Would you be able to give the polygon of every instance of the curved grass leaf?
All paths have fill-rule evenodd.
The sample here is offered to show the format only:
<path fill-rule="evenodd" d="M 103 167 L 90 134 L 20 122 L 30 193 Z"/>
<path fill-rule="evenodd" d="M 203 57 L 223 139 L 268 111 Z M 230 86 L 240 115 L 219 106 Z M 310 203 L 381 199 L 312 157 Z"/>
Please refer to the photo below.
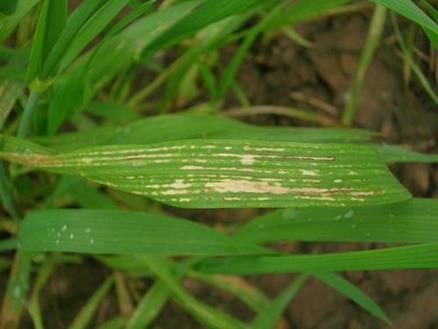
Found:
<path fill-rule="evenodd" d="M 410 195 L 394 178 L 373 149 L 365 145 L 267 142 L 244 140 L 185 140 L 145 146 L 126 145 L 88 148 L 67 153 L 57 153 L 17 139 L 4 137 L 0 153 L 0 158 L 36 168 L 59 173 L 81 175 L 91 180 L 120 190 L 142 195 L 173 206 L 192 208 L 333 206 L 338 207 L 385 204 L 409 199 Z"/>
<path fill-rule="evenodd" d="M 353 301 L 364 309 L 371 313 L 373 315 L 389 324 L 391 323 L 388 317 L 385 313 L 376 303 L 357 287 L 341 276 L 333 273 L 327 272 L 318 272 L 316 273 L 312 273 L 313 276 L 330 286 Z"/>
<path fill-rule="evenodd" d="M 163 262 L 161 258 L 142 256 L 143 261 L 157 277 L 162 282 L 166 285 L 174 298 L 180 305 L 195 316 L 201 322 L 210 328 L 225 329 L 250 329 L 245 324 L 205 304 L 201 303 L 184 289 L 179 283 L 171 271 L 171 270 L 167 264 Z"/>
<path fill-rule="evenodd" d="M 113 284 L 114 278 L 111 276 L 105 280 L 102 284 L 89 299 L 85 305 L 82 308 L 71 324 L 68 328 L 71 329 L 84 329 L 88 327 L 91 320 L 99 305 L 102 300 L 107 294 L 111 288 Z"/>
<path fill-rule="evenodd" d="M 267 253 L 266 249 L 246 242 L 240 243 L 221 233 L 202 225 L 186 220 L 179 219 L 156 213 L 138 213 L 110 210 L 88 210 L 58 209 L 33 212 L 26 216 L 19 230 L 19 239 L 22 251 L 53 251 L 76 252 L 95 254 L 131 254 L 142 253 L 154 255 L 221 255 Z"/>
<path fill-rule="evenodd" d="M 237 239 L 255 243 L 264 243 L 289 240 L 308 241 L 355 242 L 384 242 L 427 243 L 438 242 L 438 201 L 433 199 L 413 199 L 406 202 L 373 207 L 344 209 L 334 208 L 317 208 L 287 209 L 274 211 L 251 221 L 240 229 L 235 235 Z"/>
<path fill-rule="evenodd" d="M 306 275 L 301 275 L 292 282 L 272 303 L 271 307 L 268 308 L 259 313 L 255 320 L 252 322 L 251 327 L 253 329 L 260 329 L 275 328 L 275 324 L 277 320 L 291 300 L 297 293 L 304 283 L 306 279 Z"/>
<path fill-rule="evenodd" d="M 438 268 L 438 243 L 425 244 L 379 249 L 375 250 L 348 252 L 319 255 L 272 256 L 234 257 L 230 257 L 219 259 L 207 259 L 198 264 L 197 270 L 207 273 L 223 273 L 245 275 L 276 273 L 308 272 L 330 271 L 328 272 L 347 271 L 387 270 L 394 269 L 433 269 Z"/>

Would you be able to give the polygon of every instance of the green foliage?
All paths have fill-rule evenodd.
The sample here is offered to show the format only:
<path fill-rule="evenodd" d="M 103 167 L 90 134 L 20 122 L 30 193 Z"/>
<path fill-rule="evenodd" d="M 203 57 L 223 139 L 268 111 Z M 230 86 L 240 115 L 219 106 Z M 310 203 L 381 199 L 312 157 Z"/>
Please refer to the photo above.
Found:
<path fill-rule="evenodd" d="M 35 328 L 45 328 L 46 320 L 41 307 L 42 292 L 57 265 L 78 262 L 88 255 L 107 268 L 109 274 L 80 310 L 68 328 L 143 328 L 151 326 L 171 300 L 208 328 L 274 328 L 286 307 L 310 275 L 327 284 L 377 318 L 389 323 L 389 318 L 372 299 L 336 272 L 345 271 L 415 268 L 437 268 L 438 206 L 436 200 L 413 198 L 388 170 L 387 164 L 397 162 L 437 163 L 437 155 L 415 152 L 404 147 L 377 142 L 379 134 L 361 129 L 342 127 L 338 119 L 296 108 L 253 107 L 237 79 L 238 70 L 259 38 L 263 46 L 276 33 L 283 31 L 306 48 L 315 45 L 294 32 L 294 24 L 365 8 L 362 3 L 351 3 L 347 0 L 269 1 L 188 0 L 182 1 L 83 0 L 73 7 L 69 0 L 0 0 L 0 194 L 3 209 L 0 227 L 3 239 L 0 243 L 0 272 L 10 271 L 0 317 L 0 329 L 17 329 L 24 311 L 28 311 Z M 343 121 L 347 125 L 352 124 L 365 73 L 383 33 L 390 27 L 402 51 L 406 82 L 411 71 L 431 100 L 436 102 L 436 93 L 422 64 L 416 63 L 414 38 L 415 24 L 422 28 L 433 46 L 437 47 L 436 9 L 426 0 L 419 7 L 411 1 L 373 0 L 376 8 Z M 242 225 L 227 225 L 220 230 L 176 215 L 179 211 L 164 205 L 183 208 L 277 208 Z M 248 324 L 195 298 L 184 283 L 185 278 L 222 290 L 244 302 L 256 315 Z M 377 249 L 327 254 L 293 255 L 273 249 L 272 243 L 291 241 L 401 243 Z M 245 275 L 280 273 L 301 273 L 273 301 L 242 277 L 224 276 L 217 273 Z M 111 294 L 114 280 L 122 275 L 128 284 L 124 297 L 118 294 L 119 304 L 131 299 L 135 305 L 98 324 L 95 320 L 100 303 Z M 274 113 L 318 125 L 314 127 L 254 126 L 230 117 Z M 386 8 L 409 19 L 409 36 L 391 13 L 392 26 L 385 24 Z M 147 278 L 153 283 L 146 291 L 139 292 L 131 282 Z M 225 111 L 231 92 L 245 108 Z M 226 64 L 221 57 L 224 47 L 236 49 Z M 163 112 L 191 105 L 190 109 L 173 114 Z"/>

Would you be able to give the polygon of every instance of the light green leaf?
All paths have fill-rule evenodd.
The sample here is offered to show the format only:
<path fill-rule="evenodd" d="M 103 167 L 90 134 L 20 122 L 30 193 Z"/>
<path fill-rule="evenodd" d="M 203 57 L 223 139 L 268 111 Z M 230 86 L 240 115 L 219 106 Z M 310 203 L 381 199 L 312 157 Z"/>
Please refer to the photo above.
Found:
<path fill-rule="evenodd" d="M 317 272 L 311 274 L 333 288 L 350 299 L 373 315 L 380 319 L 390 325 L 390 321 L 388 317 L 385 313 L 376 303 L 357 287 L 341 276 L 333 273 L 327 272 Z"/>
<path fill-rule="evenodd" d="M 247 140 L 185 140 L 145 146 L 128 145 L 95 147 L 66 153 L 59 153 L 41 148 L 42 152 L 34 152 L 39 146 L 18 139 L 4 137 L 0 153 L 0 158 L 36 168 L 60 173 L 81 175 L 93 181 L 124 191 L 147 196 L 155 200 L 174 206 L 196 208 L 326 206 L 344 207 L 383 204 L 410 199 L 409 193 L 397 182 L 372 148 L 365 145 L 267 142 Z"/>
<path fill-rule="evenodd" d="M 331 272 L 342 271 L 357 271 L 380 270 L 403 269 L 434 269 L 438 268 L 438 243 L 433 243 L 373 250 L 314 255 L 274 256 L 256 256 L 228 257 L 220 259 L 208 259 L 202 262 L 197 266 L 197 270 L 207 273 L 223 273 L 245 275 L 300 272 L 314 272 L 327 271 Z"/>
<path fill-rule="evenodd" d="M 236 239 L 256 243 L 265 243 L 277 241 L 288 241 L 292 240 L 307 241 L 354 242 L 384 242 L 427 243 L 438 242 L 438 201 L 433 199 L 413 199 L 406 202 L 373 207 L 345 209 L 333 208 L 315 208 L 285 209 L 272 212 L 251 221 L 236 233 Z"/>
<path fill-rule="evenodd" d="M 197 223 L 156 213 L 140 213 L 111 210 L 94 210 L 58 209 L 34 212 L 26 216 L 19 230 L 19 240 L 23 251 L 54 251 L 77 252 L 96 254 L 136 254 L 140 253 L 158 255 L 221 255 L 267 253 L 267 249 L 248 243 L 241 243 L 232 239 L 224 234 Z"/>
<path fill-rule="evenodd" d="M 107 295 L 113 284 L 114 278 L 111 276 L 109 276 L 89 299 L 82 308 L 68 328 L 69 329 L 85 329 L 88 327 L 91 320 L 99 305 L 103 298 Z"/>
<path fill-rule="evenodd" d="M 375 148 L 379 152 L 386 163 L 410 163 L 414 162 L 421 163 L 438 163 L 438 154 L 427 154 L 413 151 L 404 147 L 399 146 L 395 145 L 381 144 L 383 145 L 376 145 Z"/>

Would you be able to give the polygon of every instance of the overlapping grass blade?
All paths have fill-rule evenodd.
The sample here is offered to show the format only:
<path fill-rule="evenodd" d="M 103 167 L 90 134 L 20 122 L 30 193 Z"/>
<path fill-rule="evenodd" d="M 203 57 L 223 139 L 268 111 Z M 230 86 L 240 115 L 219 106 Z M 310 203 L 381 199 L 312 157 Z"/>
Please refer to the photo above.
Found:
<path fill-rule="evenodd" d="M 385 313 L 376 303 L 357 287 L 341 276 L 333 273 L 327 272 L 317 272 L 311 274 L 321 281 L 330 286 L 353 301 L 364 309 L 370 313 L 390 325 L 390 321 L 388 317 Z"/>
<path fill-rule="evenodd" d="M 172 273 L 168 265 L 160 258 L 143 256 L 142 259 L 145 264 L 147 264 L 150 269 L 158 279 L 166 285 L 174 298 L 181 306 L 194 315 L 197 319 L 208 327 L 220 329 L 249 329 L 246 325 L 239 321 L 205 304 L 201 303 L 191 295 L 180 285 L 178 281 Z"/>
<path fill-rule="evenodd" d="M 103 298 L 107 295 L 113 284 L 114 278 L 111 276 L 105 280 L 84 305 L 69 327 L 67 329 L 84 329 L 88 327 L 90 322 L 91 322 L 92 318 L 98 307 Z"/>
<path fill-rule="evenodd" d="M 301 275 L 292 282 L 285 290 L 281 292 L 279 296 L 273 301 L 271 306 L 265 310 L 259 313 L 256 318 L 251 324 L 251 328 L 258 329 L 275 328 L 275 324 L 279 317 L 291 300 L 296 294 L 302 286 L 306 279 L 306 275 Z"/>
<path fill-rule="evenodd" d="M 19 238 L 23 251 L 53 251 L 76 252 L 95 254 L 131 254 L 142 253 L 154 255 L 222 255 L 267 253 L 266 249 L 246 242 L 241 243 L 232 239 L 224 234 L 197 223 L 156 213 L 140 213 L 109 210 L 86 210 L 58 209 L 34 212 L 27 215 L 20 227 Z"/>
<path fill-rule="evenodd" d="M 285 209 L 272 212 L 253 220 L 239 230 L 236 234 L 237 239 L 255 243 L 262 243 L 293 240 L 307 241 L 358 242 L 386 242 L 427 243 L 438 242 L 438 201 L 431 199 L 413 199 L 406 202 L 373 207 L 344 209 L 328 208 L 315 208 Z"/>
<path fill-rule="evenodd" d="M 29 13 L 40 0 L 18 0 L 17 5 L 15 11 L 12 15 L 5 16 L 0 18 L 1 27 L 0 32 L 0 43 L 3 43 L 13 32 L 17 26 L 23 18 L 25 16 Z M 9 4 L 9 0 L 2 0 L 4 1 Z"/>
<path fill-rule="evenodd" d="M 202 208 L 252 207 L 331 206 L 337 207 L 374 205 L 407 200 L 411 196 L 394 178 L 373 149 L 367 145 L 266 142 L 247 140 L 185 140 L 144 146 L 126 145 L 89 148 L 68 153 L 50 154 L 48 150 L 37 153 L 25 148 L 38 149 L 31 144 L 17 139 L 4 137 L 0 158 L 37 168 L 59 173 L 80 175 L 99 183 L 124 191 L 147 196 L 158 201 L 179 207 Z"/>
<path fill-rule="evenodd" d="M 397 0 L 371 0 L 374 2 L 385 6 L 403 16 L 413 21 L 423 27 L 426 33 L 426 34 L 430 35 L 430 39 L 437 49 L 438 45 L 436 41 L 438 36 L 438 24 L 417 6 L 413 1 L 409 0 L 405 0 L 401 1 Z"/>
<path fill-rule="evenodd" d="M 386 248 L 373 250 L 315 255 L 271 256 L 256 256 L 228 257 L 220 259 L 206 259 L 197 266 L 197 270 L 206 273 L 222 273 L 246 275 L 262 274 L 302 272 L 314 272 L 327 271 L 331 272 L 344 271 L 357 271 L 380 270 L 403 269 L 434 269 L 438 268 L 438 243 L 432 243 L 409 246 Z"/>

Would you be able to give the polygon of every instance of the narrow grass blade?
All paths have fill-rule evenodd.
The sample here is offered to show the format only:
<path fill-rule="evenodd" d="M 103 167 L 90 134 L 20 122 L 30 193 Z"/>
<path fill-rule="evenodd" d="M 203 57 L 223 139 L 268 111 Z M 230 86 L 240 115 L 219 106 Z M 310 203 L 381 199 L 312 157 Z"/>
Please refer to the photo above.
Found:
<path fill-rule="evenodd" d="M 155 40 L 148 48 L 148 51 L 154 51 L 170 45 L 190 35 L 208 25 L 226 18 L 233 15 L 237 15 L 249 10 L 265 2 L 261 0 L 233 1 L 223 0 L 205 0 L 188 15 L 177 23 L 168 31 Z"/>
<path fill-rule="evenodd" d="M 35 6 L 41 0 L 18 0 L 17 5 L 13 14 L 5 17 L 0 18 L 1 25 L 0 34 L 0 43 L 3 43 L 13 32 L 17 26 L 21 21 Z M 9 4 L 10 0 L 2 0 Z"/>
<path fill-rule="evenodd" d="M 336 290 L 340 293 L 344 295 L 370 313 L 388 324 L 391 323 L 388 317 L 385 313 L 376 303 L 357 287 L 341 276 L 333 273 L 327 272 L 315 272 L 311 274 L 321 281 L 330 286 Z"/>
<path fill-rule="evenodd" d="M 317 208 L 285 209 L 272 212 L 251 221 L 236 232 L 236 238 L 240 241 L 244 240 L 255 243 L 263 243 L 294 240 L 303 241 L 357 242 L 376 242 L 433 243 L 438 242 L 438 201 L 433 199 L 413 199 L 406 202 L 374 207 L 344 209 L 328 208 Z"/>
<path fill-rule="evenodd" d="M 178 281 L 172 273 L 170 268 L 159 258 L 142 256 L 143 261 L 157 277 L 162 282 L 166 285 L 177 302 L 184 308 L 191 313 L 204 324 L 211 328 L 224 329 L 238 329 L 249 328 L 239 321 L 205 304 L 199 302 L 191 295 L 182 288 Z"/>
<path fill-rule="evenodd" d="M 134 312 L 130 318 L 126 326 L 126 329 L 140 329 L 147 328 L 151 322 L 160 312 L 169 298 L 169 291 L 164 283 L 160 282 L 156 282 L 147 292 L 139 302 Z"/>
<path fill-rule="evenodd" d="M 66 23 L 65 28 L 60 35 L 58 41 L 54 45 L 44 63 L 44 66 L 42 70 L 42 78 L 44 79 L 53 73 L 63 55 L 80 29 L 107 0 L 100 0 L 96 1 L 88 0 L 82 3 L 72 14 L 68 19 Z"/>
<path fill-rule="evenodd" d="M 24 220 L 20 228 L 19 235 L 22 251 L 55 251 L 78 252 L 96 254 L 133 254 L 140 253 L 160 255 L 221 255 L 265 253 L 266 249 L 251 244 L 238 242 L 221 233 L 197 223 L 156 213 L 138 213 L 108 210 L 49 210 L 30 213 Z"/>
<path fill-rule="evenodd" d="M 41 68 L 43 61 L 43 57 L 45 49 L 45 40 L 47 32 L 48 26 L 49 16 L 49 9 L 51 0 L 44 0 L 40 13 L 35 33 L 33 39 L 29 60 L 27 68 L 26 78 L 27 82 L 30 82 L 37 77 Z"/>
<path fill-rule="evenodd" d="M 126 318 L 125 318 L 121 316 L 118 316 L 105 322 L 97 327 L 97 329 L 126 329 L 126 327 L 125 327 L 127 322 Z"/>
<path fill-rule="evenodd" d="M 32 167 L 60 173 L 81 175 L 96 182 L 139 195 L 144 195 L 169 205 L 194 208 L 324 206 L 333 206 L 337 207 L 375 205 L 407 200 L 411 196 L 395 179 L 373 149 L 367 145 L 266 142 L 247 140 L 185 140 L 145 146 L 127 145 L 89 148 L 68 153 L 50 154 L 51 150 L 35 153 L 25 147 L 37 150 L 38 146 L 17 139 L 4 137 L 0 158 L 23 164 Z"/>
<path fill-rule="evenodd" d="M 302 275 L 297 278 L 273 301 L 271 307 L 270 307 L 258 314 L 258 315 L 251 325 L 251 329 L 260 329 L 275 328 L 275 325 L 279 317 L 291 300 L 296 294 L 302 286 L 306 279 L 306 275 Z"/>
<path fill-rule="evenodd" d="M 411 162 L 420 163 L 438 163 L 438 154 L 427 154 L 414 151 L 407 149 L 407 148 L 395 145 L 381 144 L 383 145 L 376 145 L 375 148 L 379 152 L 386 163 L 413 163 Z"/>
<path fill-rule="evenodd" d="M 18 83 L 5 80 L 0 85 L 0 131 L 2 130 L 4 123 L 8 117 L 22 89 L 22 88 Z"/>
<path fill-rule="evenodd" d="M 438 32 L 438 26 L 436 22 L 432 19 L 417 6 L 413 1 L 409 0 L 405 0 L 401 1 L 397 0 L 371 0 L 374 2 L 385 6 L 403 16 L 413 21 L 421 26 L 436 39 Z M 438 46 L 436 43 L 434 47 Z"/>
<path fill-rule="evenodd" d="M 231 257 L 220 259 L 208 259 L 202 262 L 198 265 L 197 270 L 207 273 L 223 273 L 245 275 L 276 273 L 307 272 L 314 272 L 327 271 L 331 272 L 342 271 L 357 271 L 380 270 L 403 269 L 434 269 L 438 268 L 438 243 L 409 246 L 388 248 L 374 250 L 318 255 L 277 256 Z"/>
<path fill-rule="evenodd" d="M 34 285 L 30 299 L 28 309 L 35 329 L 44 329 L 43 319 L 41 311 L 40 303 L 39 298 L 40 300 L 40 294 L 42 289 L 46 284 L 52 273 L 54 269 L 55 262 L 51 259 L 45 261 L 45 263 L 39 268 L 36 276 Z"/>
<path fill-rule="evenodd" d="M 89 324 L 101 301 L 107 295 L 113 284 L 114 278 L 111 276 L 105 280 L 102 284 L 89 299 L 75 318 L 72 323 L 67 329 L 85 329 L 89 327 Z"/>
<path fill-rule="evenodd" d="M 16 252 L 13 264 L 11 268 L 5 295 L 2 306 L 0 320 L 0 329 L 14 329 L 19 327 L 24 304 L 27 297 L 29 283 L 29 279 L 31 274 L 31 261 L 30 257 L 19 252 Z"/>
<path fill-rule="evenodd" d="M 74 37 L 70 42 L 66 52 L 62 55 L 62 59 L 60 62 L 61 69 L 66 67 L 85 47 L 90 42 L 107 26 L 126 5 L 130 0 L 109 0 L 104 2 L 104 4 L 94 12 L 90 19 L 85 22 L 84 23 Z"/>
<path fill-rule="evenodd" d="M 8 238 L 10 239 L 4 239 L 0 240 L 0 252 L 15 250 L 17 247 L 17 239 L 13 238 Z"/>
<path fill-rule="evenodd" d="M 376 5 L 374 11 L 370 24 L 366 41 L 360 57 L 357 71 L 354 78 L 348 101 L 342 114 L 342 123 L 346 126 L 351 126 L 356 112 L 359 101 L 359 99 L 366 73 L 369 65 L 379 44 L 386 20 L 386 7 L 380 5 Z"/>

